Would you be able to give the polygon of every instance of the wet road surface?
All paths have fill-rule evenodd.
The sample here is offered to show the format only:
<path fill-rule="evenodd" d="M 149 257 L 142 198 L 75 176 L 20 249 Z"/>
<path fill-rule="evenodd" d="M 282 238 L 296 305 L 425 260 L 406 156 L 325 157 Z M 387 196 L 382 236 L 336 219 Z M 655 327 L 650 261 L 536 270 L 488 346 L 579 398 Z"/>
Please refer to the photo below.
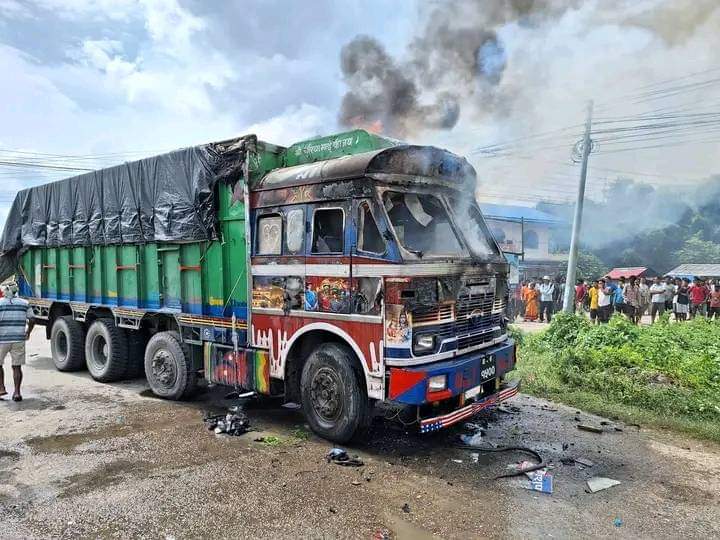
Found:
<path fill-rule="evenodd" d="M 523 445 L 541 452 L 555 478 L 553 495 L 526 491 L 527 479 L 493 479 L 511 464 L 529 457 L 516 453 L 476 453 L 455 447 L 464 426 L 429 436 L 420 436 L 393 421 L 378 418 L 368 443 L 347 449 L 365 462 L 362 468 L 348 468 L 325 462 L 324 455 L 333 445 L 309 433 L 300 413 L 263 400 L 246 406 L 254 431 L 239 437 L 218 436 L 204 428 L 203 415 L 229 405 L 220 390 L 209 391 L 188 403 L 165 402 L 151 397 L 141 380 L 106 385 L 93 382 L 85 372 L 65 374 L 54 371 L 43 331 L 38 329 L 29 344 L 24 402 L 0 401 L 0 538 L 179 538 L 280 537 L 368 538 L 383 534 L 392 538 L 505 538 L 554 537 L 701 538 L 720 537 L 720 450 L 716 445 L 601 419 L 563 406 L 525 396 L 516 397 L 507 408 L 478 417 L 475 422 L 487 426 L 481 444 L 490 447 Z M 600 475 L 621 481 L 621 485 L 594 494 L 586 493 L 586 479 Z M 602 434 L 578 430 L 578 422 L 602 427 Z M 593 467 L 582 467 L 570 458 L 591 460 Z"/>

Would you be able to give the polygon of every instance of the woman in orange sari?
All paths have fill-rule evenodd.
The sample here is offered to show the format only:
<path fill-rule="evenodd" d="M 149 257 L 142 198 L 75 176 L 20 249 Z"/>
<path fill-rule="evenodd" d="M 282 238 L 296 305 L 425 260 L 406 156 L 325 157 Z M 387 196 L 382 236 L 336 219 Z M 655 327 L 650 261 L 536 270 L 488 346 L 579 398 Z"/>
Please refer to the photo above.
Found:
<path fill-rule="evenodd" d="M 524 319 L 526 321 L 535 321 L 538 319 L 539 311 L 539 305 L 538 301 L 539 297 L 539 293 L 535 287 L 535 283 L 531 283 L 526 291 L 524 300 L 526 305 Z"/>

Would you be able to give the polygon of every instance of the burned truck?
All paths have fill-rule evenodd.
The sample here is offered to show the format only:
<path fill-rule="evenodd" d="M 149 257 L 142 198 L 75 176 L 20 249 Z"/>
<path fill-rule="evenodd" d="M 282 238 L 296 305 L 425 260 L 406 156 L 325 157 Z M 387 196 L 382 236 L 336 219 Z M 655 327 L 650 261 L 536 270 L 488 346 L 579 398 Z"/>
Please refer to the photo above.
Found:
<path fill-rule="evenodd" d="M 518 383 L 505 380 L 515 364 L 516 348 L 507 331 L 508 268 L 474 199 L 475 171 L 463 158 L 438 148 L 406 144 L 358 130 L 281 147 L 261 141 L 251 135 L 181 150 L 20 191 L 12 206 L 2 239 L 2 275 L 17 274 L 22 296 L 30 302 L 37 322 L 45 325 L 55 365 L 60 371 L 85 370 L 102 383 L 144 375 L 155 395 L 177 401 L 195 393 L 201 380 L 299 403 L 312 429 L 321 436 L 339 443 L 363 436 L 370 424 L 375 403 L 385 401 L 408 409 L 421 432 L 445 428 L 518 393 Z"/>

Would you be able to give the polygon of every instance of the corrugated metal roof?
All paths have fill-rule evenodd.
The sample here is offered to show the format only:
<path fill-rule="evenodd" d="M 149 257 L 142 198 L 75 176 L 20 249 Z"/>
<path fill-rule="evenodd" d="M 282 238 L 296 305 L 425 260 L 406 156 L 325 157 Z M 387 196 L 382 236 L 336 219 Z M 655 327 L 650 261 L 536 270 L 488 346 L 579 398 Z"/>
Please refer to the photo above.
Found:
<path fill-rule="evenodd" d="M 486 218 L 493 218 L 517 221 L 521 221 L 552 224 L 565 224 L 566 222 L 558 217 L 536 209 L 532 207 L 494 204 L 490 203 L 481 203 L 480 206 L 483 213 Z"/>
<path fill-rule="evenodd" d="M 607 275 L 610 279 L 618 279 L 622 277 L 627 278 L 634 276 L 639 277 L 645 276 L 649 268 L 645 267 L 619 267 L 611 270 Z"/>
<path fill-rule="evenodd" d="M 710 277 L 720 277 L 720 264 L 682 264 L 665 274 L 672 276 L 687 276 Z"/>

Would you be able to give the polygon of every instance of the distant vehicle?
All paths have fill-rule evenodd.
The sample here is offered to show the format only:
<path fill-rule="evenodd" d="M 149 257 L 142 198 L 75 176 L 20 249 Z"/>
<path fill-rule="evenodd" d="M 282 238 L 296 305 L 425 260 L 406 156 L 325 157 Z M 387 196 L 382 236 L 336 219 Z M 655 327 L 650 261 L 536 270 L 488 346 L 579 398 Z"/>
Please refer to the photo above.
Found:
<path fill-rule="evenodd" d="M 17 264 L 22 295 L 30 301 L 38 322 L 45 324 L 55 366 L 63 372 L 87 368 L 96 381 L 109 382 L 145 374 L 154 394 L 174 401 L 194 394 L 200 379 L 300 403 L 310 426 L 318 435 L 340 443 L 363 436 L 370 423 L 375 402 L 383 400 L 414 408 L 418 429 L 426 433 L 449 426 L 518 393 L 518 382 L 504 382 L 515 363 L 515 343 L 507 336 L 508 268 L 474 200 L 475 171 L 464 159 L 438 148 L 407 145 L 359 130 L 280 147 L 249 136 L 191 148 L 25 190 L 17 195 L 3 238 L 4 261 Z"/>

